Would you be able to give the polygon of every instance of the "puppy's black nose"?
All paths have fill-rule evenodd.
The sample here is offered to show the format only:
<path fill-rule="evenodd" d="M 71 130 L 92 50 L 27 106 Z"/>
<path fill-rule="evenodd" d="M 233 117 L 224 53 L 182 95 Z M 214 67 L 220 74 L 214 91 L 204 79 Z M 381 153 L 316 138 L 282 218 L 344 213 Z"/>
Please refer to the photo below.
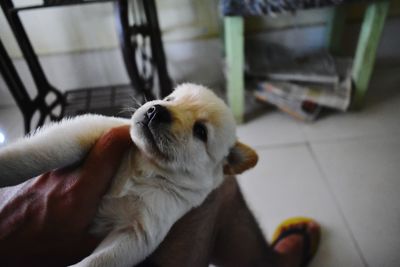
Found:
<path fill-rule="evenodd" d="M 146 118 L 147 123 L 170 123 L 172 120 L 171 115 L 169 111 L 166 107 L 156 104 L 158 105 L 151 106 L 147 111 L 145 116 Z"/>

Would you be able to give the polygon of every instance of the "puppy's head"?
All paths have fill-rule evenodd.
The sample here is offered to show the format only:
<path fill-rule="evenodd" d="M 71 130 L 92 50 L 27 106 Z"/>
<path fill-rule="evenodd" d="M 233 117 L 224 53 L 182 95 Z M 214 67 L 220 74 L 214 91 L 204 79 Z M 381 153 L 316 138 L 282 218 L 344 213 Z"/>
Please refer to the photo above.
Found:
<path fill-rule="evenodd" d="M 186 186 L 195 184 L 202 185 L 215 185 L 222 180 L 223 172 L 230 174 L 240 173 L 256 164 L 257 156 L 252 149 L 238 142 L 236 137 L 235 122 L 231 112 L 224 102 L 211 91 L 202 86 L 191 84 L 184 84 L 177 87 L 173 93 L 164 99 L 148 102 L 139 108 L 134 114 L 132 118 L 131 137 L 142 153 L 166 176 L 178 176 L 187 178 L 175 182 Z M 202 184 L 198 179 L 204 180 Z"/>

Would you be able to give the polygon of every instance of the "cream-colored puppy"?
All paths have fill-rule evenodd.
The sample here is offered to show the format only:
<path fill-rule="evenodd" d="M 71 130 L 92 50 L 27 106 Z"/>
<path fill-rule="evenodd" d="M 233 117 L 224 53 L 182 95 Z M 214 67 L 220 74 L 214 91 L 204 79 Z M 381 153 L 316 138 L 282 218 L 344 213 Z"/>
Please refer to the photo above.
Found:
<path fill-rule="evenodd" d="M 173 93 L 163 100 L 157 100 L 146 103 L 135 112 L 130 120 L 96 115 L 87 115 L 65 120 L 41 129 L 32 136 L 0 150 L 0 162 L 1 184 L 10 185 L 22 182 L 25 177 L 33 177 L 43 172 L 80 161 L 99 137 L 106 131 L 117 126 L 129 124 L 131 137 L 134 144 L 123 160 L 109 191 L 102 200 L 93 225 L 93 232 L 108 235 L 92 254 L 80 262 L 75 266 L 133 266 L 141 261 L 152 252 L 162 241 L 173 224 L 190 209 L 199 205 L 213 189 L 220 185 L 225 174 L 240 173 L 256 164 L 257 156 L 253 150 L 237 141 L 234 119 L 228 107 L 211 91 L 201 86 L 192 84 L 184 84 L 177 87 Z"/>

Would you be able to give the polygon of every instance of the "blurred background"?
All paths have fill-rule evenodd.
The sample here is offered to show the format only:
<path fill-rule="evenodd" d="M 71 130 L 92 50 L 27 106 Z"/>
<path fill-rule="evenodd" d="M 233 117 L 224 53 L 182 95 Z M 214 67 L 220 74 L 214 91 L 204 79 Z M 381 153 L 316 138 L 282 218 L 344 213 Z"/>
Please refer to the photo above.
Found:
<path fill-rule="evenodd" d="M 164 0 L 152 1 L 2 0 L 0 16 L 1 63 L 0 96 L 0 147 L 21 137 L 41 124 L 67 116 L 91 112 L 120 116 L 129 116 L 125 109 L 139 102 L 167 95 L 175 85 L 184 82 L 199 83 L 211 88 L 229 103 L 239 124 L 238 137 L 259 152 L 260 162 L 256 168 L 239 178 L 246 198 L 268 237 L 279 222 L 287 217 L 299 215 L 311 216 L 321 222 L 324 233 L 319 253 L 311 266 L 400 266 L 400 205 L 400 174 L 400 1 L 302 1 Z"/>

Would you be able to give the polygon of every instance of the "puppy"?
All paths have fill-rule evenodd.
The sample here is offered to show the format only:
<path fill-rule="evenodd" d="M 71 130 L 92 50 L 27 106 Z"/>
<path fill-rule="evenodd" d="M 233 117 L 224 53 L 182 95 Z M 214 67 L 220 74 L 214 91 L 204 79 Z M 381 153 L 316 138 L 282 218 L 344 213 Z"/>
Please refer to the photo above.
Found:
<path fill-rule="evenodd" d="M 114 127 L 129 124 L 131 137 L 134 144 L 124 158 L 108 193 L 103 197 L 91 230 L 95 233 L 106 234 L 106 237 L 91 255 L 74 266 L 133 266 L 147 257 L 162 241 L 173 224 L 188 211 L 202 203 L 208 194 L 222 183 L 225 174 L 238 174 L 254 166 L 257 161 L 257 155 L 252 149 L 237 141 L 234 118 L 228 107 L 211 91 L 201 86 L 192 84 L 184 84 L 177 87 L 175 91 L 165 99 L 148 102 L 142 106 L 135 112 L 130 120 L 96 115 L 86 115 L 62 121 L 41 129 L 32 136 L 9 146 L 0 151 L 0 172 L 3 186 L 19 183 L 46 171 L 75 163 L 83 159 L 97 139 L 106 131 Z"/>

